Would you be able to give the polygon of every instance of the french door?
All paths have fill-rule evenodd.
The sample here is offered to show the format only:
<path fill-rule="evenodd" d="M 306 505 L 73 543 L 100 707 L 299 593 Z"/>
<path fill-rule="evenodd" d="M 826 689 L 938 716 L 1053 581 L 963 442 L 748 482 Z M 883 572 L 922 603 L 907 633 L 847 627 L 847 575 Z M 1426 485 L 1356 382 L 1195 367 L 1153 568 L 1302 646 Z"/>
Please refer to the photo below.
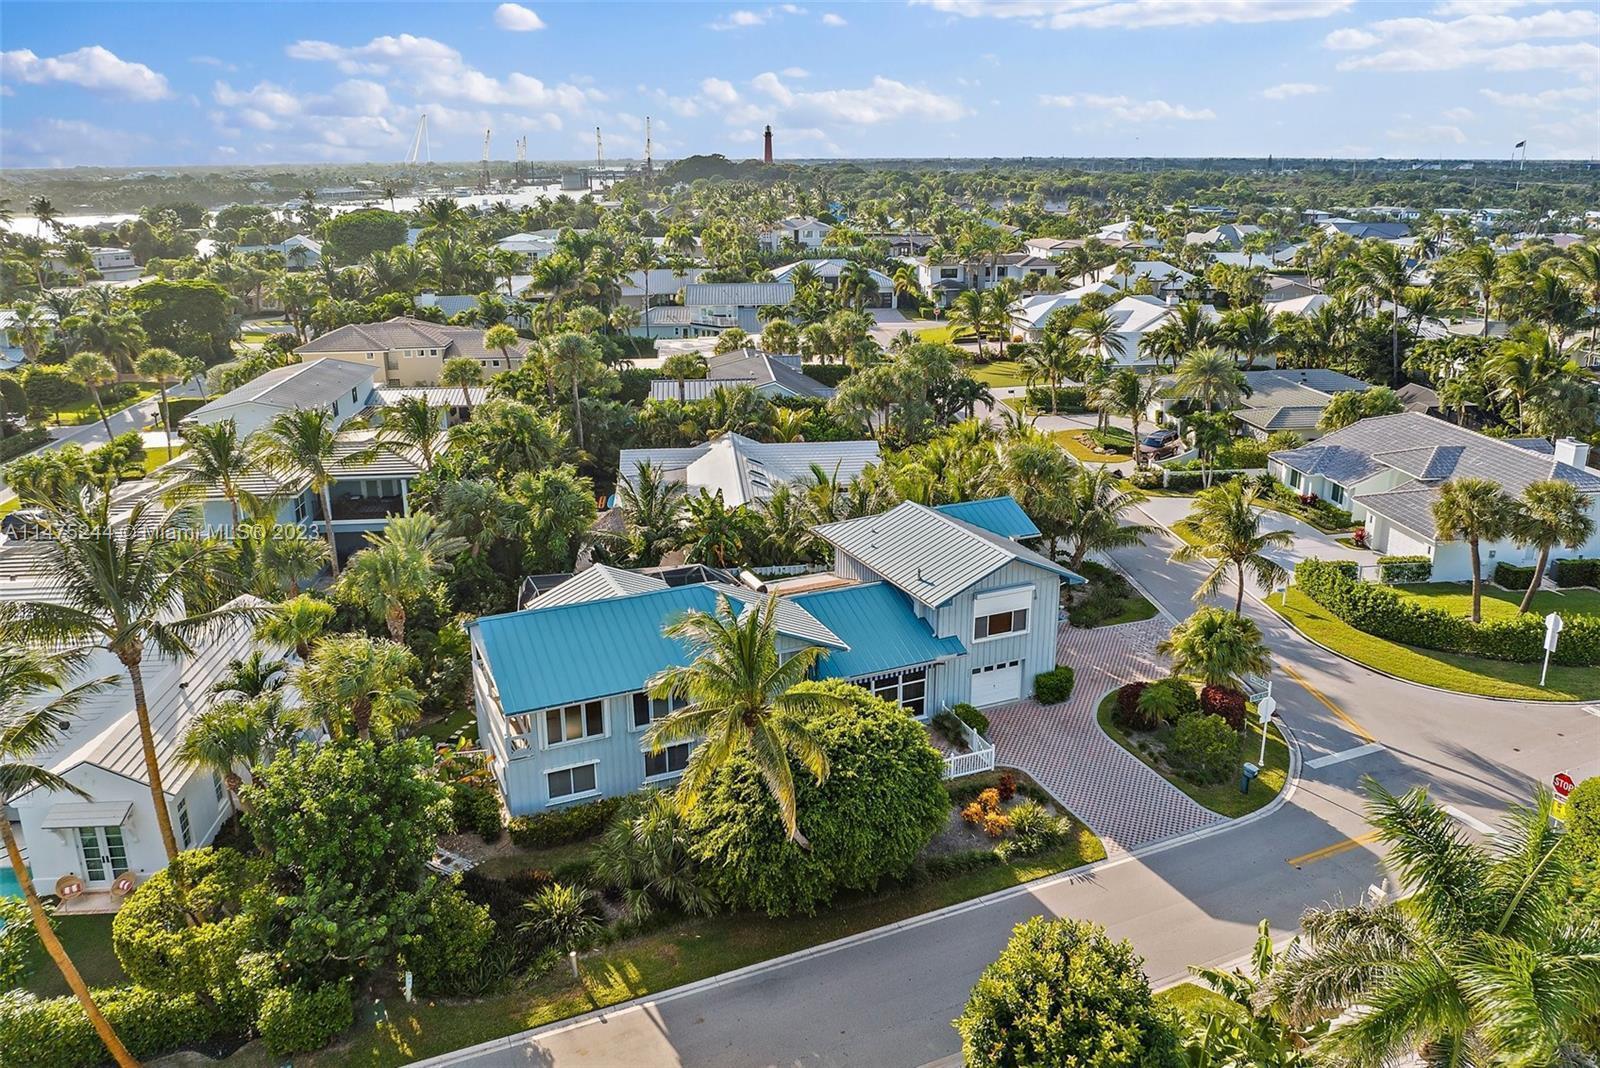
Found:
<path fill-rule="evenodd" d="M 121 827 L 78 827 L 79 849 L 83 864 L 85 884 L 92 887 L 109 885 L 116 876 L 127 869 L 127 856 Z"/>

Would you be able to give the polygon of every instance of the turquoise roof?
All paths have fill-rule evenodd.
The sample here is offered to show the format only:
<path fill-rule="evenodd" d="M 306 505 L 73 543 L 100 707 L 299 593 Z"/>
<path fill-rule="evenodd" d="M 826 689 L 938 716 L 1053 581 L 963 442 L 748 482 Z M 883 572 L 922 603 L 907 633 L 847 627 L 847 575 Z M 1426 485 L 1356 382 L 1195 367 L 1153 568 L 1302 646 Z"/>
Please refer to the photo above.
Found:
<path fill-rule="evenodd" d="M 1039 537 L 1041 532 L 1014 498 L 1008 495 L 998 497 L 936 506 L 937 511 L 1000 536 L 1013 539 Z"/>
<path fill-rule="evenodd" d="M 917 616 L 907 598 L 887 583 L 878 582 L 796 595 L 791 599 L 844 641 L 849 649 L 832 651 L 820 661 L 817 672 L 822 678 L 853 678 L 884 673 L 961 654 L 966 651 L 957 637 L 936 637 L 927 623 Z"/>
<path fill-rule="evenodd" d="M 756 592 L 708 584 L 696 584 L 619 597 L 483 617 L 474 623 L 506 715 L 641 690 L 646 680 L 664 668 L 690 663 L 687 647 L 662 633 L 664 627 L 688 611 L 714 611 L 719 592 L 746 603 L 762 598 Z M 839 640 L 802 610 L 779 601 L 779 631 L 813 645 L 833 646 Z"/>

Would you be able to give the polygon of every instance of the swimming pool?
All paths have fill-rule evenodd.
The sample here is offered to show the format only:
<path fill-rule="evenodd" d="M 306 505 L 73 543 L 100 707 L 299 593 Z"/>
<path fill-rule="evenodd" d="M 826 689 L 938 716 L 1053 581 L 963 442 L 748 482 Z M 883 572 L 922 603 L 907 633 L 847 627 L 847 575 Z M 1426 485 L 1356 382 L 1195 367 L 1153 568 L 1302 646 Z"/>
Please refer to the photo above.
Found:
<path fill-rule="evenodd" d="M 0 897 L 19 898 L 23 897 L 16 873 L 10 867 L 0 868 Z"/>

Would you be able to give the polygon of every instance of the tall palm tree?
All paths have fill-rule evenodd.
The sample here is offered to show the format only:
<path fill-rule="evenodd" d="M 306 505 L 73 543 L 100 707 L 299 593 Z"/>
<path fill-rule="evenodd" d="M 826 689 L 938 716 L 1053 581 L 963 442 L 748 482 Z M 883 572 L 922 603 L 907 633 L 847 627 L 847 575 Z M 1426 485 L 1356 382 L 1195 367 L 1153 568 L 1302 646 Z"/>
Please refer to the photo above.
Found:
<path fill-rule="evenodd" d="M 1112 375 L 1108 383 L 1109 399 L 1113 402 L 1112 410 L 1130 419 L 1136 465 L 1143 466 L 1146 462 L 1146 456 L 1139 448 L 1140 430 L 1145 413 L 1159 393 L 1160 386 L 1154 374 L 1144 375 L 1131 368 L 1123 368 Z"/>
<path fill-rule="evenodd" d="M 1315 907 L 1301 916 L 1302 937 L 1280 961 L 1259 996 L 1294 1024 L 1335 1019 L 1316 1051 L 1330 1064 L 1378 1068 L 1420 1053 L 1425 1064 L 1441 1066 L 1582 1064 L 1593 1047 L 1594 1013 L 1600 1001 L 1600 927 L 1569 899 L 1580 861 L 1551 817 L 1552 797 L 1542 789 L 1533 806 L 1512 808 L 1488 847 L 1470 842 L 1455 819 L 1418 788 L 1397 797 L 1369 778 L 1367 816 L 1407 897 L 1399 900 L 1367 898 L 1354 905 Z"/>
<path fill-rule="evenodd" d="M 421 697 L 412 680 L 420 664 L 408 648 L 395 642 L 352 634 L 324 637 L 314 648 L 309 659 L 295 672 L 294 681 L 308 713 L 322 720 L 334 737 L 371 738 L 375 732 L 384 739 L 394 736 L 400 728 L 416 721 L 420 714 Z"/>
<path fill-rule="evenodd" d="M 256 511 L 259 502 L 244 486 L 244 481 L 259 471 L 256 460 L 239 436 L 235 421 L 230 418 L 211 423 L 199 423 L 185 427 L 184 439 L 188 447 L 183 462 L 169 468 L 167 486 L 174 499 L 186 499 L 202 495 L 215 487 L 229 503 L 232 516 L 232 529 L 238 530 L 242 522 L 242 507 Z"/>
<path fill-rule="evenodd" d="M 444 410 L 430 405 L 426 396 L 407 396 L 384 409 L 382 415 L 383 421 L 375 437 L 378 443 L 402 458 L 418 460 L 423 472 L 432 472 L 435 444 L 444 430 Z"/>
<path fill-rule="evenodd" d="M 1187 619 L 1173 628 L 1168 637 L 1158 644 L 1157 651 L 1171 658 L 1174 674 L 1197 679 L 1206 685 L 1242 691 L 1247 677 L 1263 677 L 1270 671 L 1271 658 L 1259 627 L 1252 619 L 1212 606 L 1201 606 Z"/>
<path fill-rule="evenodd" d="M 675 793 L 681 808 L 691 809 L 717 769 L 739 756 L 755 765 L 776 803 L 789 838 L 804 849 L 810 845 L 798 826 L 796 797 L 791 758 L 799 761 L 820 786 L 829 773 L 829 762 L 821 740 L 808 720 L 818 713 L 842 708 L 845 702 L 827 693 L 797 691 L 823 652 L 814 645 L 783 659 L 777 651 L 777 598 L 772 596 L 740 614 L 720 594 L 714 613 L 690 612 L 666 627 L 664 634 L 687 645 L 693 657 L 687 666 L 666 668 L 649 681 L 652 696 L 687 698 L 688 704 L 653 724 L 643 738 L 653 753 L 668 745 L 698 739 Z"/>
<path fill-rule="evenodd" d="M 1270 549 L 1286 549 L 1293 544 L 1293 534 L 1286 530 L 1264 530 L 1257 505 L 1260 495 L 1257 488 L 1243 479 L 1234 479 L 1200 491 L 1187 518 L 1200 544 L 1183 543 L 1171 556 L 1173 561 L 1208 563 L 1212 568 L 1193 596 L 1198 602 L 1219 591 L 1231 568 L 1238 579 L 1234 614 L 1241 617 L 1247 574 L 1263 587 L 1269 589 L 1288 576 L 1287 571 L 1276 561 L 1264 554 Z"/>
<path fill-rule="evenodd" d="M 1499 278 L 1499 259 L 1492 246 L 1486 242 L 1480 242 L 1460 250 L 1451 257 L 1451 263 L 1447 276 L 1450 281 L 1480 297 L 1482 314 L 1481 336 L 1488 336 L 1493 291 Z"/>
<path fill-rule="evenodd" d="M 981 292 L 972 288 L 959 293 L 949 306 L 946 317 L 953 327 L 974 333 L 978 350 L 977 355 L 980 362 L 986 360 L 986 351 L 984 345 L 984 332 L 988 324 L 989 310 Z"/>
<path fill-rule="evenodd" d="M 1103 363 L 1107 355 L 1124 356 L 1126 347 L 1116 322 L 1106 311 L 1081 312 L 1073 321 L 1073 332 L 1082 339 L 1084 349 L 1092 355 L 1098 363 Z"/>
<path fill-rule="evenodd" d="M 1203 347 L 1187 355 L 1177 366 L 1171 390 L 1172 395 L 1198 403 L 1208 411 L 1227 410 L 1237 407 L 1245 394 L 1246 381 L 1233 359 L 1215 348 Z"/>
<path fill-rule="evenodd" d="M 312 649 L 322 637 L 336 610 L 331 603 L 303 592 L 277 605 L 257 623 L 255 635 L 259 641 L 290 649 L 301 662 L 308 660 Z"/>
<path fill-rule="evenodd" d="M 115 383 L 118 375 L 115 367 L 107 357 L 97 352 L 82 351 L 75 354 L 67 360 L 64 369 L 68 376 L 88 390 L 97 410 L 108 440 L 114 438 L 100 394 L 101 387 Z"/>
<path fill-rule="evenodd" d="M 185 362 L 182 357 L 167 348 L 149 348 L 138 358 L 136 366 L 138 373 L 157 382 L 161 398 L 161 408 L 169 458 L 173 448 L 173 429 L 167 387 L 182 380 L 185 369 Z"/>
<path fill-rule="evenodd" d="M 1074 570 L 1080 567 L 1089 553 L 1140 544 L 1152 527 L 1122 521 L 1126 512 L 1147 498 L 1139 490 L 1122 490 L 1120 478 L 1108 465 L 1081 465 L 1062 488 L 1063 512 L 1062 537 L 1069 545 L 1067 567 Z"/>
<path fill-rule="evenodd" d="M 1229 310 L 1223 317 L 1222 334 L 1228 344 L 1245 357 L 1245 370 L 1253 370 L 1257 360 L 1276 354 L 1283 346 L 1285 338 L 1277 328 L 1272 314 L 1265 304 L 1257 303 Z"/>
<path fill-rule="evenodd" d="M 1399 330 L 1402 304 L 1407 287 L 1411 284 L 1412 267 L 1408 264 L 1406 251 L 1388 242 L 1374 240 L 1363 243 L 1357 256 L 1352 261 L 1356 290 L 1376 304 L 1385 302 L 1390 305 L 1392 358 L 1391 387 L 1400 385 L 1400 353 Z"/>
<path fill-rule="evenodd" d="M 483 348 L 498 350 L 505 361 L 507 370 L 514 370 L 512 356 L 521 342 L 515 329 L 508 324 L 501 323 L 489 327 L 484 333 L 482 340 Z"/>
<path fill-rule="evenodd" d="M 320 573 L 330 559 L 327 543 L 297 524 L 258 521 L 246 522 L 235 530 L 233 540 L 240 559 L 240 575 L 256 595 L 270 599 L 285 595 L 293 597 L 299 594 L 301 584 Z"/>
<path fill-rule="evenodd" d="M 1051 394 L 1050 410 L 1052 415 L 1058 414 L 1058 397 L 1060 390 L 1060 382 L 1067 377 L 1079 358 L 1078 349 L 1082 343 L 1077 338 L 1047 330 L 1037 346 L 1032 347 L 1024 357 L 1022 362 L 1025 373 L 1034 379 L 1043 379 L 1049 383 Z"/>
<path fill-rule="evenodd" d="M 1472 576 L 1472 622 L 1481 622 L 1481 601 L 1482 583 L 1480 545 L 1483 540 L 1495 541 L 1511 531 L 1517 513 L 1514 501 L 1504 493 L 1498 483 L 1484 478 L 1461 478 L 1445 481 L 1439 488 L 1431 507 L 1438 537 L 1442 540 L 1465 540 L 1469 547 Z"/>
<path fill-rule="evenodd" d="M 676 546 L 683 536 L 683 521 L 686 502 L 686 489 L 683 483 L 669 480 L 660 469 L 647 461 L 638 465 L 631 478 L 622 481 L 618 491 L 633 559 L 643 566 L 654 566 L 660 563 L 663 553 Z"/>
<path fill-rule="evenodd" d="M 552 374 L 569 383 L 572 400 L 574 439 L 580 451 L 584 446 L 584 433 L 580 395 L 580 387 L 594 375 L 600 365 L 598 351 L 590 339 L 578 333 L 566 331 L 547 339 L 543 346 L 543 354 Z"/>
<path fill-rule="evenodd" d="M 72 658 L 9 646 L 0 648 L 0 838 L 43 946 L 113 1059 L 121 1068 L 136 1068 L 139 1063 L 130 1053 L 95 1002 L 88 987 L 56 933 L 35 886 L 10 821 L 2 812 L 23 793 L 37 789 L 88 798 L 84 790 L 40 765 L 43 753 L 65 742 L 73 716 L 84 699 L 111 682 L 101 679 L 70 687 L 69 681 L 77 665 Z"/>
<path fill-rule="evenodd" d="M 1534 481 L 1523 489 L 1512 523 L 1512 535 L 1519 544 L 1538 547 L 1538 556 L 1531 580 L 1519 606 L 1519 612 L 1528 612 L 1544 574 L 1551 550 L 1558 544 L 1574 550 L 1582 546 L 1593 536 L 1596 524 L 1589 510 L 1593 498 L 1579 491 L 1571 482 L 1558 479 Z"/>
<path fill-rule="evenodd" d="M 185 536 L 193 527 L 187 510 L 168 510 L 152 497 L 138 501 L 114 529 L 110 493 L 90 493 L 77 500 L 47 505 L 41 524 L 43 528 L 41 569 L 57 582 L 53 601 L 25 601 L 5 606 L 0 622 L 14 626 L 23 640 L 51 643 L 92 643 L 113 653 L 123 666 L 131 686 L 143 759 L 161 838 L 169 860 L 179 853 L 157 754 L 143 672 L 145 653 L 152 650 L 170 658 L 193 655 L 195 643 L 208 637 L 221 625 L 263 614 L 258 602 L 236 600 L 217 605 L 212 576 L 224 569 L 225 544 Z"/>
<path fill-rule="evenodd" d="M 293 410 L 280 413 L 252 437 L 254 459 L 259 466 L 284 482 L 303 484 L 321 500 L 325 538 L 329 546 L 331 572 L 336 579 L 340 572 L 331 505 L 331 487 L 340 470 L 370 460 L 373 450 L 354 450 L 340 454 L 332 411 L 323 408 Z"/>
<path fill-rule="evenodd" d="M 1555 265 L 1555 269 L 1564 274 L 1572 284 L 1580 290 L 1589 309 L 1600 308 L 1600 244 L 1590 243 L 1571 246 L 1566 251 L 1566 258 Z M 1600 316 L 1594 316 L 1590 326 L 1590 347 L 1591 359 L 1600 359 Z"/>
<path fill-rule="evenodd" d="M 384 530 L 363 534 L 368 546 L 352 556 L 339 580 L 340 593 L 350 601 L 363 605 L 376 617 L 384 619 L 391 638 L 399 644 L 405 641 L 408 604 L 414 603 L 426 595 L 437 574 L 448 566 L 450 556 L 465 547 L 465 540 L 448 535 L 433 516 L 425 512 L 394 519 Z"/>
<path fill-rule="evenodd" d="M 465 357 L 454 357 L 445 361 L 441 368 L 440 381 L 441 386 L 458 386 L 462 391 L 462 401 L 465 417 L 470 419 L 472 406 L 469 388 L 481 385 L 484 377 L 482 366 L 477 360 Z M 503 355 L 509 350 L 510 345 L 501 350 Z M 513 340 L 510 344 L 515 345 L 515 334 L 513 330 Z"/>

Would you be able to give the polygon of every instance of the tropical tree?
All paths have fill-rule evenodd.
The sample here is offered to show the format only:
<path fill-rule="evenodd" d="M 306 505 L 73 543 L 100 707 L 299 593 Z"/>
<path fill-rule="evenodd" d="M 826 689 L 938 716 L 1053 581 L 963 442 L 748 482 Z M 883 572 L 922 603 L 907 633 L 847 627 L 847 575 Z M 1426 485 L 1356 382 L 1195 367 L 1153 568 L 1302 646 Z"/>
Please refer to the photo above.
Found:
<path fill-rule="evenodd" d="M 398 402 L 383 409 L 382 422 L 374 438 L 379 444 L 406 460 L 418 460 L 423 471 L 430 472 L 433 468 L 435 444 L 444 431 L 444 409 L 431 406 L 425 396 L 403 396 Z"/>
<path fill-rule="evenodd" d="M 1519 606 L 1519 612 L 1528 612 L 1548 564 L 1550 552 L 1557 544 L 1573 550 L 1585 544 L 1595 534 L 1596 522 L 1590 513 L 1593 497 L 1579 491 L 1573 483 L 1558 478 L 1534 481 L 1523 489 L 1511 522 L 1511 533 L 1518 544 L 1538 548 L 1538 556 L 1531 579 Z"/>
<path fill-rule="evenodd" d="M 748 514 L 741 508 L 727 506 L 720 488 L 714 495 L 702 487 L 698 494 L 685 498 L 682 541 L 688 550 L 688 559 L 692 562 L 713 562 L 719 567 L 726 567 L 731 559 L 735 559 L 746 550 L 751 533 Z"/>
<path fill-rule="evenodd" d="M 1318 1021 L 1303 1027 L 1290 1026 L 1285 1015 L 1269 1002 L 1262 1005 L 1262 991 L 1284 957 L 1274 947 L 1269 920 L 1262 919 L 1250 958 L 1250 970 L 1192 966 L 1189 971 L 1223 1001 L 1201 1000 L 1186 1011 L 1192 1025 L 1184 1046 L 1190 1068 L 1305 1068 L 1312 1063 L 1310 1046 L 1327 1031 L 1327 1021 Z"/>
<path fill-rule="evenodd" d="M 441 368 L 440 385 L 459 387 L 462 391 L 462 402 L 465 416 L 470 419 L 472 408 L 470 388 L 481 385 L 484 377 L 481 362 L 467 357 L 452 357 L 444 362 Z M 501 350 L 503 354 L 509 347 Z"/>
<path fill-rule="evenodd" d="M 253 458 L 257 465 L 285 482 L 305 485 L 321 502 L 324 533 L 330 549 L 329 563 L 334 578 L 339 576 L 338 550 L 332 520 L 331 487 L 340 470 L 370 460 L 372 450 L 354 450 L 342 453 L 338 446 L 333 414 L 321 407 L 287 411 L 276 416 L 253 437 Z"/>
<path fill-rule="evenodd" d="M 957 295 L 948 308 L 947 319 L 958 330 L 969 331 L 974 335 L 977 345 L 977 355 L 980 362 L 986 360 L 987 356 L 984 344 L 984 333 L 989 323 L 989 306 L 979 290 L 965 290 Z"/>
<path fill-rule="evenodd" d="M 1453 255 L 1446 277 L 1450 282 L 1480 297 L 1482 320 L 1480 335 L 1487 337 L 1491 312 L 1491 302 L 1496 284 L 1499 279 L 1499 259 L 1490 243 L 1480 242 L 1460 250 Z"/>
<path fill-rule="evenodd" d="M 683 536 L 683 520 L 687 492 L 683 483 L 670 480 L 654 465 L 646 461 L 638 464 L 631 477 L 619 482 L 618 495 L 626 527 L 626 533 L 632 558 L 644 566 L 654 566 L 660 563 L 662 555 L 675 546 Z"/>
<path fill-rule="evenodd" d="M 432 586 L 436 575 L 448 566 L 450 555 L 466 546 L 464 540 L 449 536 L 431 514 L 417 511 L 408 516 L 394 518 L 384 530 L 363 534 L 367 547 L 352 556 L 338 582 L 340 595 L 366 608 L 374 617 L 383 619 L 394 643 L 405 642 L 408 607 L 424 597 Z"/>
<path fill-rule="evenodd" d="M 1082 339 L 1083 348 L 1092 356 L 1097 364 L 1104 363 L 1107 355 L 1120 356 L 1125 354 L 1125 344 L 1116 321 L 1104 309 L 1079 313 L 1072 322 L 1072 332 Z"/>
<path fill-rule="evenodd" d="M 244 780 L 239 771 L 242 766 L 253 778 L 279 742 L 298 731 L 301 725 L 298 716 L 286 708 L 277 690 L 256 695 L 220 701 L 195 715 L 186 729 L 177 749 L 179 759 L 192 766 L 214 773 L 223 780 L 231 805 L 235 811 L 245 810 L 239 791 Z"/>
<path fill-rule="evenodd" d="M 395 642 L 353 633 L 323 637 L 294 675 L 293 682 L 302 697 L 306 712 L 325 723 L 333 737 L 367 740 L 375 733 L 382 738 L 393 738 L 401 728 L 418 720 L 422 698 L 412 682 L 420 662 L 406 647 Z"/>
<path fill-rule="evenodd" d="M 1460 478 L 1448 480 L 1440 485 L 1431 507 L 1437 535 L 1442 540 L 1465 540 L 1469 548 L 1472 577 L 1472 603 L 1471 618 L 1474 623 L 1481 622 L 1482 570 L 1480 556 L 1480 542 L 1498 540 L 1512 531 L 1516 516 L 1516 506 L 1496 482 L 1481 478 Z"/>
<path fill-rule="evenodd" d="M 1023 369 L 1030 381 L 1043 380 L 1050 384 L 1050 410 L 1052 415 L 1058 414 L 1058 401 L 1061 381 L 1067 377 L 1079 359 L 1077 339 L 1046 330 L 1039 344 L 1030 348 L 1022 360 Z"/>
<path fill-rule="evenodd" d="M 591 942 L 604 927 L 595 914 L 597 907 L 592 892 L 583 887 L 560 883 L 552 883 L 541 888 L 532 899 L 524 902 L 522 908 L 528 915 L 518 926 L 519 931 L 565 952 L 574 952 Z"/>
<path fill-rule="evenodd" d="M 701 354 L 694 352 L 680 352 L 669 355 L 661 362 L 660 373 L 676 381 L 679 403 L 686 403 L 686 381 L 692 379 L 702 379 L 706 377 L 707 371 L 706 361 Z"/>
<path fill-rule="evenodd" d="M 691 809 L 716 770 L 739 755 L 753 762 L 776 803 L 789 838 L 804 849 L 810 846 L 798 827 L 792 758 L 821 784 L 830 770 L 825 750 L 809 719 L 821 712 L 841 710 L 843 702 L 831 693 L 812 688 L 797 690 L 823 653 L 810 645 L 783 659 L 777 649 L 777 599 L 774 595 L 738 614 L 725 596 L 720 595 L 714 612 L 692 611 L 670 624 L 663 633 L 687 646 L 691 656 L 689 665 L 667 668 L 651 679 L 648 688 L 653 697 L 686 699 L 688 703 L 651 725 L 643 740 L 653 753 L 670 744 L 697 740 L 675 794 L 682 810 Z"/>
<path fill-rule="evenodd" d="M 1263 588 L 1270 589 L 1288 576 L 1283 566 L 1265 554 L 1272 549 L 1286 549 L 1293 544 L 1293 534 L 1286 530 L 1263 530 L 1261 513 L 1257 506 L 1261 494 L 1256 486 L 1243 479 L 1234 479 L 1200 491 L 1186 520 L 1195 536 L 1193 543 L 1187 541 L 1172 554 L 1171 559 L 1180 562 L 1198 562 L 1210 565 L 1210 570 L 1194 595 L 1196 601 L 1215 595 L 1231 571 L 1238 577 L 1234 614 L 1241 616 L 1248 574 Z"/>
<path fill-rule="evenodd" d="M 1387 302 L 1390 310 L 1392 359 L 1391 370 L 1391 386 L 1400 385 L 1400 353 L 1399 328 L 1405 291 L 1411 282 L 1412 269 L 1407 260 L 1409 253 L 1395 244 L 1374 240 L 1363 243 L 1357 256 L 1350 261 L 1355 290 L 1378 306 Z"/>
<path fill-rule="evenodd" d="M 6 809 L 23 794 L 34 789 L 88 798 L 81 788 L 43 766 L 44 753 L 66 743 L 73 717 L 84 700 L 110 683 L 109 679 L 95 680 L 74 686 L 69 683 L 81 660 L 13 646 L 0 647 L 0 809 Z M 37 890 L 9 818 L 0 818 L 0 837 L 40 941 L 114 1061 L 123 1068 L 135 1068 L 139 1065 L 95 1003 L 88 987 L 59 938 Z"/>
<path fill-rule="evenodd" d="M 161 348 L 146 349 L 138 359 L 136 366 L 139 374 L 156 382 L 159 388 L 161 399 L 161 408 L 169 458 L 173 448 L 173 424 L 167 391 L 170 385 L 182 381 L 186 368 L 186 360 L 169 349 Z"/>
<path fill-rule="evenodd" d="M 1368 896 L 1356 904 L 1313 908 L 1301 916 L 1302 936 L 1278 964 L 1257 997 L 1299 1026 L 1333 1018 L 1333 1026 L 1316 1048 L 1323 1061 L 1356 1068 L 1380 1068 L 1420 1053 L 1424 1064 L 1444 1066 L 1582 1064 L 1594 1047 L 1595 1010 L 1600 1003 L 1600 926 L 1569 899 L 1580 860 L 1552 816 L 1553 798 L 1542 788 L 1530 807 L 1512 807 L 1488 847 L 1471 843 L 1454 817 L 1419 788 L 1397 797 L 1369 778 L 1367 814 L 1405 898 Z"/>
<path fill-rule="evenodd" d="M 292 650 L 295 656 L 302 662 L 309 658 L 312 649 L 323 635 L 336 610 L 331 603 L 309 594 L 301 593 L 275 606 L 257 625 L 255 636 L 260 641 Z"/>
<path fill-rule="evenodd" d="M 1555 269 L 1564 274 L 1571 283 L 1579 289 L 1589 308 L 1600 308 L 1600 244 L 1590 243 L 1571 246 L 1566 251 L 1566 258 L 1556 264 Z M 1600 358 L 1600 316 L 1593 316 L 1590 326 L 1590 345 L 1591 358 Z"/>
<path fill-rule="evenodd" d="M 584 431 L 580 398 L 580 386 L 593 378 L 600 368 L 598 351 L 590 339 L 578 333 L 566 331 L 545 340 L 543 347 L 543 357 L 553 377 L 557 377 L 569 384 L 572 401 L 574 438 L 580 451 L 584 446 Z"/>
<path fill-rule="evenodd" d="M 108 440 L 114 436 L 111 430 L 100 392 L 101 387 L 115 383 L 118 375 L 115 367 L 107 357 L 97 352 L 82 351 L 75 354 L 67 360 L 64 369 L 70 377 L 88 390 L 97 410 Z"/>
<path fill-rule="evenodd" d="M 1160 385 L 1154 375 L 1144 375 L 1131 368 L 1123 368 L 1112 374 L 1105 389 L 1112 410 L 1130 419 L 1136 465 L 1143 466 L 1147 459 L 1146 454 L 1139 449 L 1141 425 L 1148 407 L 1159 395 Z"/>
<path fill-rule="evenodd" d="M 1285 339 L 1276 326 L 1273 315 L 1265 304 L 1256 303 L 1240 308 L 1231 309 L 1224 315 L 1221 326 L 1221 333 L 1227 344 L 1245 357 L 1245 370 L 1253 369 L 1257 360 L 1276 354 L 1283 348 Z"/>
<path fill-rule="evenodd" d="M 238 555 L 240 576 L 258 596 L 271 599 L 287 594 L 291 598 L 299 594 L 301 584 L 320 573 L 329 561 L 329 548 L 325 542 L 296 523 L 278 523 L 259 520 L 245 523 L 234 530 L 233 543 Z"/>
<path fill-rule="evenodd" d="M 1215 348 L 1202 347 L 1185 356 L 1178 364 L 1171 390 L 1172 395 L 1202 405 L 1207 411 L 1230 410 L 1238 406 L 1246 391 L 1246 380 L 1233 359 Z"/>
<path fill-rule="evenodd" d="M 515 329 L 508 324 L 500 323 L 489 327 L 484 333 L 482 343 L 484 348 L 499 351 L 506 363 L 507 370 L 513 370 L 512 354 L 521 342 Z"/>
<path fill-rule="evenodd" d="M 1176 627 L 1157 646 L 1158 651 L 1169 657 L 1175 674 L 1197 679 L 1206 685 L 1242 691 L 1247 676 L 1263 677 L 1270 671 L 1271 659 L 1259 627 L 1252 619 L 1212 606 L 1202 606 Z"/>
<path fill-rule="evenodd" d="M 1080 465 L 1063 487 L 1061 536 L 1068 545 L 1067 567 L 1077 570 L 1091 551 L 1100 552 L 1141 543 L 1152 527 L 1124 521 L 1124 514 L 1147 498 L 1139 490 L 1122 490 L 1120 478 L 1108 465 Z"/>

